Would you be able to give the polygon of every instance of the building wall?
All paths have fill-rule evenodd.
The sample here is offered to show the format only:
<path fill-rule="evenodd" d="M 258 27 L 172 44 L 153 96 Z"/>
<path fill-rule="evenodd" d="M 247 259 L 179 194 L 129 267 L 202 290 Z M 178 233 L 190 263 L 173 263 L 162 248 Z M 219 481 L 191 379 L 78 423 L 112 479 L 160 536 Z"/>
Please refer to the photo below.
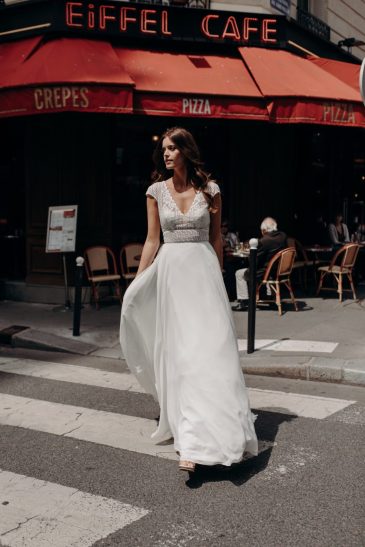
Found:
<path fill-rule="evenodd" d="M 341 40 L 352 37 L 365 42 L 365 0 L 308 0 L 309 11 L 316 17 L 320 19 L 330 26 L 331 30 L 331 41 L 336 44 Z M 270 0 L 249 0 L 245 2 L 241 0 L 213 0 L 211 3 L 211 8 L 216 9 L 262 13 L 269 13 L 278 14 L 279 12 L 270 6 Z M 365 56 L 365 45 L 360 47 L 353 47 L 352 54 L 362 60 Z M 296 20 L 296 12 L 298 4 L 298 0 L 291 0 L 290 17 Z"/>
<path fill-rule="evenodd" d="M 345 38 L 354 37 L 365 42 L 365 2 L 362 0 L 328 0 L 327 23 L 331 28 L 331 38 L 335 43 Z M 362 60 L 365 56 L 365 45 L 360 47 L 355 47 L 352 49 L 352 53 Z"/>

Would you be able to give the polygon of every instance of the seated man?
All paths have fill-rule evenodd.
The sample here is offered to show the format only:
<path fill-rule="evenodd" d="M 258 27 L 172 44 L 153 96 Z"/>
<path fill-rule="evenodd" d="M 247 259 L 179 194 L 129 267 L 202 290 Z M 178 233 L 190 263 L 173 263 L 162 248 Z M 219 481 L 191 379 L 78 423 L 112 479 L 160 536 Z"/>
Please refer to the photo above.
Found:
<path fill-rule="evenodd" d="M 257 280 L 260 280 L 263 276 L 266 267 L 270 260 L 278 251 L 287 247 L 287 237 L 285 233 L 277 230 L 277 224 L 274 218 L 268 217 L 262 221 L 260 228 L 263 237 L 259 239 L 257 254 Z M 249 268 L 244 268 L 236 271 L 236 287 L 238 304 L 232 307 L 233 310 L 238 311 L 243 311 L 248 309 L 248 286 L 247 282 L 249 278 Z"/>

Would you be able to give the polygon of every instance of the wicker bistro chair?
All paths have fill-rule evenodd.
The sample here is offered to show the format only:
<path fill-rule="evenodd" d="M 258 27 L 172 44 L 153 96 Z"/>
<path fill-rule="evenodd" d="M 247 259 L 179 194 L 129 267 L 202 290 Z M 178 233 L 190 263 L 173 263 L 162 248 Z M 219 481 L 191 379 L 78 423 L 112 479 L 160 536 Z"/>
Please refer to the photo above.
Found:
<path fill-rule="evenodd" d="M 107 283 L 111 284 L 114 291 L 114 297 L 121 301 L 120 280 L 120 276 L 117 272 L 116 260 L 113 252 L 109 247 L 103 246 L 88 247 L 84 252 L 85 263 L 87 276 L 91 286 L 92 294 L 92 298 L 95 303 L 96 309 L 99 309 L 100 296 L 99 292 L 99 288 L 101 284 Z"/>
<path fill-rule="evenodd" d="M 139 243 L 130 243 L 125 245 L 121 248 L 120 255 L 120 268 L 122 277 L 127 288 L 129 284 L 136 276 L 140 260 L 143 247 L 143 245 Z"/>
<path fill-rule="evenodd" d="M 269 286 L 274 293 L 276 298 L 275 299 L 280 317 L 282 314 L 281 285 L 285 285 L 289 291 L 292 302 L 296 311 L 298 311 L 298 307 L 291 286 L 290 278 L 296 254 L 296 251 L 294 247 L 289 247 L 276 253 L 267 265 L 262 281 L 258 285 L 256 291 L 256 302 L 272 302 L 269 300 L 260 300 L 259 295 L 260 289 L 264 286 Z"/>
<path fill-rule="evenodd" d="M 319 267 L 320 277 L 317 292 L 317 296 L 321 290 L 337 290 L 339 297 L 339 301 L 342 302 L 343 296 L 343 292 L 352 292 L 355 301 L 357 298 L 352 277 L 352 271 L 356 261 L 360 247 L 360 245 L 353 243 L 349 243 L 340 248 L 333 257 L 329 265 Z M 337 283 L 337 287 L 322 287 L 324 279 L 327 275 L 333 275 Z M 343 289 L 343 276 L 347 276 L 351 287 L 351 289 Z"/>

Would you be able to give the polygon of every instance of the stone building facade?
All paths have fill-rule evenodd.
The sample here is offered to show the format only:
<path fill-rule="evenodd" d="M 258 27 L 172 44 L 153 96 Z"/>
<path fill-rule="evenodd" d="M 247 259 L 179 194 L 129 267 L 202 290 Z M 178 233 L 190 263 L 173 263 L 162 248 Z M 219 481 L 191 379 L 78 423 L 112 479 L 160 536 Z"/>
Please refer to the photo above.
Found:
<path fill-rule="evenodd" d="M 272 6 L 281 4 L 283 12 L 287 5 L 290 17 L 297 20 L 301 17 L 304 24 L 321 26 L 321 21 L 330 28 L 330 40 L 337 45 L 339 41 L 354 37 L 356 41 L 364 42 L 364 44 L 359 46 L 350 47 L 350 50 L 353 55 L 362 60 L 365 56 L 365 2 L 362 0 L 276 0 L 248 0 L 247 2 L 240 0 L 213 0 L 210 4 L 211 9 L 217 9 L 261 13 L 270 13 L 277 14 L 281 11 Z M 314 16 L 314 20 L 309 20 L 306 16 L 306 11 L 310 15 Z M 320 21 L 316 22 L 315 17 Z"/>

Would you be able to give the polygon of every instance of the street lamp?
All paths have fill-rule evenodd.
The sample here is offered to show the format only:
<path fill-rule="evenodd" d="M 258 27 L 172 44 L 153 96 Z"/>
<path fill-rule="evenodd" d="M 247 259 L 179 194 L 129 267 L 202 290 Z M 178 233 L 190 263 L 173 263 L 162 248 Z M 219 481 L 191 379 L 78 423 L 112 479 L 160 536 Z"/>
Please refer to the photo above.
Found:
<path fill-rule="evenodd" d="M 339 47 L 343 47 L 344 46 L 348 48 L 348 51 L 349 53 L 352 48 L 353 47 L 357 47 L 365 45 L 365 42 L 361 40 L 359 40 L 353 37 L 349 37 L 351 38 L 346 38 L 337 42 Z"/>

